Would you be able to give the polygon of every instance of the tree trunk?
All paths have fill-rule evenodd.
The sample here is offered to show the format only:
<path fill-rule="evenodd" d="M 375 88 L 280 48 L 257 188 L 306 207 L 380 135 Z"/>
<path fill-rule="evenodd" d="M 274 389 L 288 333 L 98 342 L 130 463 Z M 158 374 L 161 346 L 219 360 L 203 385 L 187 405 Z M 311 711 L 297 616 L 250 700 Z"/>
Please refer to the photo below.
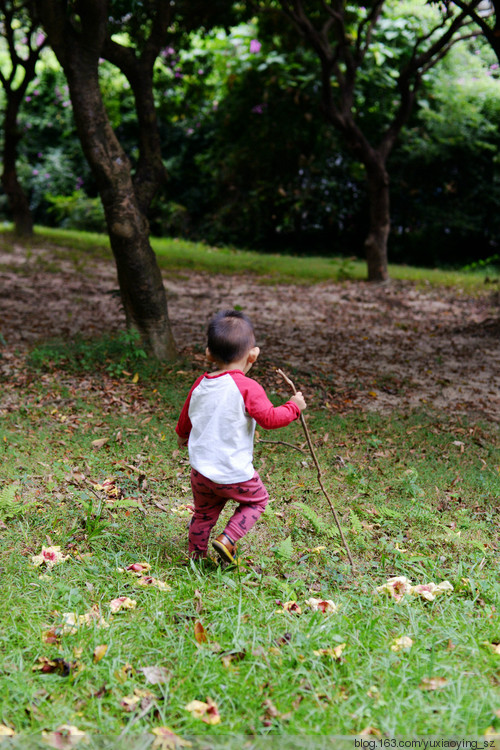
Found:
<path fill-rule="evenodd" d="M 367 165 L 367 182 L 369 205 L 369 231 L 364 243 L 368 270 L 368 280 L 381 282 L 388 280 L 388 254 L 387 247 L 390 228 L 390 205 L 389 176 L 381 158 L 377 158 L 372 164 Z"/>
<path fill-rule="evenodd" d="M 166 296 L 160 270 L 149 240 L 149 224 L 139 205 L 134 189 L 130 162 L 115 134 L 109 120 L 100 90 L 98 66 L 106 34 L 107 4 L 97 0 L 80 3 L 80 29 L 79 33 L 66 22 L 66 12 L 58 0 L 41 0 L 37 3 L 52 47 L 64 70 L 68 82 L 76 127 L 86 157 L 95 178 L 104 210 L 112 249 L 116 264 L 121 296 L 128 326 L 135 325 L 140 333 L 145 347 L 158 359 L 174 360 L 177 353 L 169 322 Z"/>
<path fill-rule="evenodd" d="M 159 359 L 174 360 L 177 354 L 168 318 L 167 301 L 160 270 L 149 240 L 149 225 L 137 202 L 132 179 L 130 162 L 117 139 L 107 117 L 101 95 L 97 76 L 85 70 L 80 57 L 75 65 L 66 70 L 77 127 L 82 146 L 96 180 L 104 210 L 112 249 L 116 264 L 121 296 L 128 326 L 136 325 L 148 350 Z"/>
<path fill-rule="evenodd" d="M 33 235 L 33 219 L 28 199 L 18 179 L 16 163 L 17 159 L 17 145 L 20 138 L 17 120 L 19 107 L 18 97 L 11 92 L 6 92 L 7 104 L 4 119 L 3 171 L 1 178 L 1 183 L 7 198 L 14 225 L 15 233 L 24 237 Z"/>
<path fill-rule="evenodd" d="M 354 122 L 350 116 L 346 116 L 341 123 L 341 128 L 335 116 L 330 112 L 330 121 L 340 129 L 344 136 L 348 147 L 357 159 L 365 166 L 368 203 L 369 207 L 369 230 L 364 242 L 365 255 L 367 263 L 368 282 L 380 282 L 389 280 L 388 267 L 388 241 L 390 229 L 390 202 L 389 175 L 386 168 L 386 162 L 387 156 L 390 151 L 390 144 L 385 149 L 372 147 L 360 129 Z"/>

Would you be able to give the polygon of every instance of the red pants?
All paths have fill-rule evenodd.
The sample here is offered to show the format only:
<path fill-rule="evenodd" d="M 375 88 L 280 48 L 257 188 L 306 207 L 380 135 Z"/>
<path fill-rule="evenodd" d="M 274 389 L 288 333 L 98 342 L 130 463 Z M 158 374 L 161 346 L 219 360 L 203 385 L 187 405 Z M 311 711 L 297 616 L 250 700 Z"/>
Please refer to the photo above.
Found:
<path fill-rule="evenodd" d="M 193 469 L 191 473 L 191 483 L 195 510 L 189 528 L 189 552 L 194 557 L 206 557 L 210 532 L 217 520 L 227 501 L 231 500 L 239 504 L 224 531 L 235 543 L 252 528 L 266 507 L 269 497 L 257 471 L 250 480 L 232 484 L 217 484 Z"/>

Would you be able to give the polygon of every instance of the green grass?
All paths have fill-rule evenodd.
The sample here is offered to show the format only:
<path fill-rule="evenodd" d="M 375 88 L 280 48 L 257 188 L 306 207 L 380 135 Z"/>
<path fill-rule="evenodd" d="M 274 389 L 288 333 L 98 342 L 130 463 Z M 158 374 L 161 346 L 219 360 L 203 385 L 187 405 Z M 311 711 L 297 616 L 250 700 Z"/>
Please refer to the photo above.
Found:
<path fill-rule="evenodd" d="M 192 242 L 181 239 L 166 239 L 152 238 L 152 244 L 157 256 L 160 267 L 171 272 L 179 273 L 188 270 L 202 272 L 232 274 L 253 274 L 264 283 L 315 283 L 331 280 L 340 281 L 349 279 L 356 280 L 366 279 L 366 265 L 362 260 L 340 256 L 324 257 L 261 253 L 227 247 L 214 247 L 198 242 Z M 405 265 L 389 264 L 389 272 L 391 279 L 412 281 L 418 284 L 457 288 L 468 293 L 479 293 L 485 291 L 485 281 L 492 272 L 487 267 L 473 271 L 419 268 Z M 41 247 L 48 242 L 53 246 L 62 248 L 60 258 L 72 260 L 77 268 L 82 267 L 82 253 L 97 257 L 109 255 L 109 238 L 105 235 L 69 230 L 37 227 L 33 238 L 28 245 L 32 247 Z M 6 242 L 12 246 L 13 237 L 7 224 L 0 228 Z"/>
<path fill-rule="evenodd" d="M 500 658 L 486 644 L 499 642 L 500 579 L 498 559 L 500 475 L 498 426 L 430 413 L 331 416 L 311 394 L 308 420 L 321 465 L 357 566 L 353 573 L 309 458 L 282 445 L 256 444 L 256 463 L 272 498 L 257 527 L 242 541 L 240 568 L 201 567 L 186 562 L 187 512 L 171 512 L 190 501 L 189 470 L 184 453 L 177 452 L 172 428 L 195 372 L 186 375 L 187 364 L 142 372 L 139 384 L 111 379 L 105 363 L 92 374 L 78 372 L 78 362 L 53 361 L 41 355 L 4 390 L 0 426 L 0 560 L 2 586 L 0 644 L 0 722 L 31 738 L 68 723 L 97 736 L 136 736 L 168 724 L 180 736 L 352 735 L 372 726 L 384 736 L 475 736 L 500 727 L 498 692 Z M 397 603 L 374 592 L 393 575 L 405 575 L 415 583 L 450 580 L 455 591 L 430 603 L 415 597 Z M 44 643 L 43 633 L 61 622 L 62 612 L 84 613 L 96 607 L 111 627 L 82 627 L 74 634 L 61 634 L 56 643 Z M 117 569 L 142 559 L 152 564 L 151 574 L 169 584 L 171 591 L 139 587 L 133 577 Z M 191 700 L 215 700 L 222 722 L 212 727 L 195 718 L 184 708 Z M 34 566 L 31 559 L 50 541 L 70 556 L 48 573 Z M 32 671 L 42 656 L 76 663 L 68 676 Z M 330 616 L 311 611 L 305 603 L 310 596 L 334 600 L 339 610 Z M 112 475 L 126 499 L 108 502 L 103 491 L 92 487 Z M 135 691 L 151 690 L 150 702 L 127 713 L 119 703 Z M 108 602 L 122 594 L 136 600 L 136 609 L 111 615 Z M 155 665 L 168 669 L 168 681 L 150 685 L 141 669 Z M 269 437 L 302 444 L 300 426 L 295 424 Z M 393 652 L 390 645 L 403 634 L 415 642 L 409 651 Z M 313 652 L 346 643 L 341 661 Z M 285 612 L 279 602 L 296 600 L 303 609 L 300 615 Z M 197 643 L 193 623 L 202 622 L 209 642 Z M 439 690 L 423 690 L 426 678 L 443 678 Z M 93 663 L 94 648 L 109 646 L 103 660 Z M 221 657 L 228 652 L 239 655 L 225 666 Z M 102 438 L 108 439 L 100 448 L 92 444 Z"/>

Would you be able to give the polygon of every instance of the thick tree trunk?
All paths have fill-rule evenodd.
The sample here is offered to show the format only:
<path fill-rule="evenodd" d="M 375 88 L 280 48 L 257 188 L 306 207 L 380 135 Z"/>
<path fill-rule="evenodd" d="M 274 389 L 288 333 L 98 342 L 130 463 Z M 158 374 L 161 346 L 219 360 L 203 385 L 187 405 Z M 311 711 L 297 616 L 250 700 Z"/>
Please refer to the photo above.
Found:
<path fill-rule="evenodd" d="M 385 281 L 389 278 L 388 271 L 388 254 L 387 247 L 390 228 L 390 205 L 389 176 L 381 158 L 377 158 L 373 164 L 367 165 L 367 182 L 369 205 L 369 231 L 364 243 L 366 256 L 369 281 Z"/>
<path fill-rule="evenodd" d="M 27 237 L 33 235 L 33 219 L 28 198 L 19 182 L 16 165 L 17 157 L 17 146 L 20 136 L 18 128 L 17 117 L 19 108 L 18 97 L 11 93 L 7 93 L 7 104 L 4 117 L 3 171 L 1 178 L 1 183 L 7 198 L 16 234 Z"/>
<path fill-rule="evenodd" d="M 77 33 L 66 21 L 65 12 L 58 0 L 41 0 L 37 4 L 48 33 L 49 41 L 64 70 L 68 82 L 76 127 L 86 157 L 95 178 L 104 210 L 112 249 L 116 264 L 121 296 L 128 325 L 135 325 L 141 334 L 145 346 L 156 358 L 171 360 L 176 359 L 177 353 L 168 318 L 167 301 L 160 270 L 150 244 L 148 221 L 139 204 L 134 188 L 130 163 L 110 124 L 99 86 L 98 65 L 106 34 L 107 12 L 106 2 L 85 0 L 80 6 L 81 32 Z"/>
<path fill-rule="evenodd" d="M 85 71 L 80 59 L 66 70 L 77 127 L 83 148 L 96 180 L 103 205 L 112 249 L 116 263 L 121 295 L 128 325 L 135 325 L 139 331 L 147 348 L 159 359 L 174 360 L 177 353 L 168 318 L 167 301 L 160 270 L 149 240 L 149 225 L 138 204 L 133 185 L 130 164 L 109 123 L 102 99 L 97 76 Z"/>

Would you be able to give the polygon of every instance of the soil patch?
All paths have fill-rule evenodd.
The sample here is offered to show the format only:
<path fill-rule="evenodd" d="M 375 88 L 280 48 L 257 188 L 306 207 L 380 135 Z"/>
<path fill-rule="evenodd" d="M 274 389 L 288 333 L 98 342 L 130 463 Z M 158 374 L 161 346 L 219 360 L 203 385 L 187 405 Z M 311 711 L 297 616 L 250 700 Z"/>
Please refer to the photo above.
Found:
<path fill-rule="evenodd" d="M 392 282 L 384 286 L 357 282 L 326 282 L 314 285 L 264 284 L 250 276 L 228 276 L 186 272 L 181 276 L 165 278 L 172 328 L 181 354 L 190 357 L 197 355 L 197 370 L 204 345 L 207 319 L 217 310 L 239 306 L 252 317 L 262 354 L 252 374 L 267 385 L 280 382 L 274 373 L 276 367 L 285 367 L 306 394 L 308 385 L 320 386 L 322 406 L 339 412 L 350 409 L 407 411 L 422 406 L 472 418 L 500 419 L 500 333 L 498 293 L 475 297 L 434 287 L 420 288 L 408 282 Z M 70 339 L 77 335 L 91 337 L 124 329 L 113 261 L 90 260 L 81 268 L 49 248 L 27 250 L 19 245 L 13 251 L 0 248 L 0 330 L 5 340 L 0 361 L 0 378 L 7 378 L 36 343 L 59 337 Z"/>

